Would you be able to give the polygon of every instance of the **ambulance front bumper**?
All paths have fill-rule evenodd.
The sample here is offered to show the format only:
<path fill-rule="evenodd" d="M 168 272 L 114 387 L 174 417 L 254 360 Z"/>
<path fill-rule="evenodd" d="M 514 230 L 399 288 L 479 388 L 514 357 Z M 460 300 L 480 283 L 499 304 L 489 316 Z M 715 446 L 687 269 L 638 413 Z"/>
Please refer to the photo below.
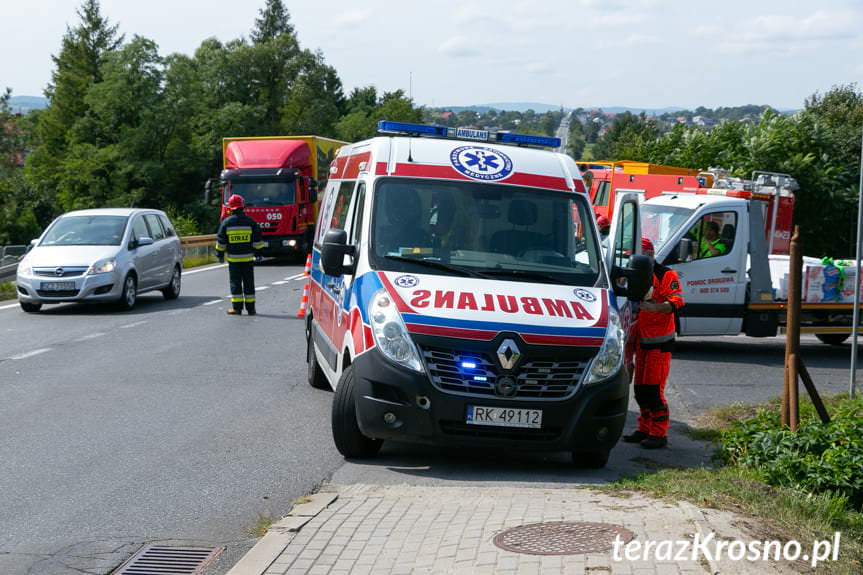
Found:
<path fill-rule="evenodd" d="M 624 369 L 608 380 L 590 386 L 580 385 L 573 396 L 559 400 L 543 400 L 457 394 L 443 391 L 432 385 L 426 373 L 418 373 L 392 363 L 374 348 L 356 359 L 354 365 L 358 425 L 365 436 L 379 439 L 457 447 L 479 447 L 596 453 L 612 449 L 622 433 L 627 413 L 629 392 L 629 379 Z M 470 420 L 476 406 L 487 408 L 504 408 L 532 414 L 536 410 L 541 410 L 541 425 L 537 427 L 519 427 L 519 423 L 491 425 L 478 424 Z"/>

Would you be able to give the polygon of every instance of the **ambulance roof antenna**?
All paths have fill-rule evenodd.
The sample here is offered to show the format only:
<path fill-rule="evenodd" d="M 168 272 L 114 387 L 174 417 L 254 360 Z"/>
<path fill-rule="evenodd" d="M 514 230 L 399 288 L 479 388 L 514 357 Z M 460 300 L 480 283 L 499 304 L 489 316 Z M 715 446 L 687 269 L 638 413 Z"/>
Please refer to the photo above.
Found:
<path fill-rule="evenodd" d="M 409 101 L 412 107 L 412 70 L 409 73 Z M 413 162 L 412 153 L 412 141 L 409 134 L 408 139 L 409 151 L 407 161 L 409 162 Z"/>

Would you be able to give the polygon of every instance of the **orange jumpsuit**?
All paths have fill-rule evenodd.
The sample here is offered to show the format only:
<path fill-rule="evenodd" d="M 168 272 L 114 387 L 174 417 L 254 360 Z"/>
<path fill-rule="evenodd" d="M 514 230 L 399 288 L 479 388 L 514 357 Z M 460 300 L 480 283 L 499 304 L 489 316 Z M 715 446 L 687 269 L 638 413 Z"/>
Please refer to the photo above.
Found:
<path fill-rule="evenodd" d="M 638 421 L 638 430 L 654 437 L 666 437 L 669 424 L 669 411 L 664 394 L 664 390 L 670 367 L 671 353 L 676 336 L 674 314 L 642 311 L 638 312 L 638 318 L 634 326 L 631 340 L 635 346 L 635 357 L 634 395 L 640 409 Z M 675 271 L 654 262 L 653 292 L 650 301 L 658 303 L 670 302 L 675 311 L 684 305 L 679 280 Z"/>

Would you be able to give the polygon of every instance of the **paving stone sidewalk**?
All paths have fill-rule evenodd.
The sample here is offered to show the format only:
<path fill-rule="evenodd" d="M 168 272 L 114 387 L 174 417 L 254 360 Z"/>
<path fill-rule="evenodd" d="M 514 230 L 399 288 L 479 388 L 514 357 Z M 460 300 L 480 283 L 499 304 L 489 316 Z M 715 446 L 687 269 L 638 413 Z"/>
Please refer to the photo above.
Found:
<path fill-rule="evenodd" d="M 460 574 L 492 575 L 615 574 L 647 575 L 799 573 L 788 564 L 722 560 L 641 560 L 614 560 L 612 550 L 573 555 L 534 555 L 503 550 L 492 542 L 496 535 L 512 527 L 545 522 L 585 522 L 611 524 L 631 531 L 640 542 L 683 541 L 714 533 L 716 539 L 749 542 L 760 538 L 746 530 L 746 521 L 730 512 L 700 509 L 689 503 L 654 500 L 639 493 L 626 492 L 614 495 L 588 488 L 452 487 L 347 485 L 325 485 L 316 498 L 325 498 L 312 516 L 293 513 L 278 524 L 228 575 L 264 574 L 269 575 L 379 575 Z"/>

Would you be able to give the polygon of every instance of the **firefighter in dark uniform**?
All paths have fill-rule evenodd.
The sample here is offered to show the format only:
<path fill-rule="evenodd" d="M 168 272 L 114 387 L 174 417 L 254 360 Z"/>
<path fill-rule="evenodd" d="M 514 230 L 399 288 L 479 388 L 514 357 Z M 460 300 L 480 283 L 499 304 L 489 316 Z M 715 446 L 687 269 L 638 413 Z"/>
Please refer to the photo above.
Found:
<path fill-rule="evenodd" d="M 216 242 L 216 252 L 220 263 L 227 259 L 228 265 L 232 307 L 226 312 L 230 315 L 241 315 L 244 306 L 249 315 L 256 315 L 255 300 L 254 263 L 261 260 L 261 252 L 265 246 L 259 225 L 250 217 L 243 213 L 244 201 L 242 196 L 234 194 L 228 200 L 228 205 L 231 215 L 222 222 L 217 233 Z"/>
<path fill-rule="evenodd" d="M 671 354 L 676 337 L 674 313 L 684 305 L 678 276 L 675 271 L 653 261 L 653 286 L 639 308 L 638 316 L 629 339 L 635 353 L 634 395 L 640 409 L 637 431 L 623 437 L 625 442 L 638 443 L 649 450 L 667 446 L 667 433 L 669 426 L 669 411 L 664 392 L 670 366 Z M 642 241 L 642 252 L 653 260 L 655 246 L 645 237 Z M 628 346 L 627 358 L 631 358 L 632 348 Z"/>

